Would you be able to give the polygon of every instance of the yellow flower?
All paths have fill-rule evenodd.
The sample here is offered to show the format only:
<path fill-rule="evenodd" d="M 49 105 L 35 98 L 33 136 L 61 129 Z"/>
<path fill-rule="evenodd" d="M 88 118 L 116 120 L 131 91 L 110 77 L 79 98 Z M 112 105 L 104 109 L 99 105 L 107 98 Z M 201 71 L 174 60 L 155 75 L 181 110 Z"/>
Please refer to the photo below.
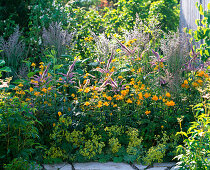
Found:
<path fill-rule="evenodd" d="M 199 86 L 198 83 L 194 82 L 192 84 L 194 87 L 198 87 Z"/>
<path fill-rule="evenodd" d="M 111 116 L 114 114 L 110 113 L 110 117 Z"/>
<path fill-rule="evenodd" d="M 148 98 L 152 95 L 149 93 L 145 93 L 144 96 L 146 98 Z"/>
<path fill-rule="evenodd" d="M 122 49 L 117 49 L 116 52 L 120 52 L 121 50 Z"/>
<path fill-rule="evenodd" d="M 49 102 L 45 101 L 44 100 L 44 104 L 47 104 Z"/>
<path fill-rule="evenodd" d="M 185 88 L 185 84 L 182 84 L 181 87 L 184 88 Z"/>
<path fill-rule="evenodd" d="M 48 91 L 52 90 L 52 88 L 50 87 L 48 87 Z"/>
<path fill-rule="evenodd" d="M 149 110 L 145 111 L 146 116 L 147 115 L 151 113 L 151 111 L 147 111 Z"/>
<path fill-rule="evenodd" d="M 23 87 L 23 84 L 21 83 L 17 86 L 22 87 Z"/>
<path fill-rule="evenodd" d="M 139 96 L 139 100 L 143 100 L 144 99 L 141 91 L 138 95 Z"/>
<path fill-rule="evenodd" d="M 174 106 L 175 105 L 175 101 L 174 103 L 171 99 L 171 101 L 167 101 L 166 104 L 168 106 Z"/>
<path fill-rule="evenodd" d="M 59 76 L 59 81 L 60 81 L 64 80 L 60 77 Z"/>
<path fill-rule="evenodd" d="M 204 77 L 207 78 L 209 77 L 208 74 L 204 74 Z"/>
<path fill-rule="evenodd" d="M 198 82 L 201 86 L 203 82 L 200 78 L 197 82 Z"/>
<path fill-rule="evenodd" d="M 184 80 L 184 83 L 185 85 L 189 83 L 188 82 L 187 80 Z"/>
<path fill-rule="evenodd" d="M 34 92 L 35 97 L 36 96 L 39 96 L 40 92 Z"/>
<path fill-rule="evenodd" d="M 29 90 L 30 92 L 34 91 L 34 90 L 31 86 Z"/>
<path fill-rule="evenodd" d="M 88 93 L 90 90 L 90 88 L 87 88 L 83 90 L 85 91 L 83 92 Z"/>
<path fill-rule="evenodd" d="M 55 125 L 57 124 L 53 123 L 53 127 L 57 126 Z"/>
<path fill-rule="evenodd" d="M 107 100 L 112 100 L 112 98 L 113 97 L 109 96 L 108 95 Z"/>
<path fill-rule="evenodd" d="M 131 72 L 135 72 L 135 69 L 131 69 Z"/>
<path fill-rule="evenodd" d="M 110 104 L 108 102 L 104 102 L 104 105 L 107 106 Z"/>
<path fill-rule="evenodd" d="M 196 74 L 199 74 L 197 75 L 201 77 L 206 73 L 204 71 L 201 71 Z"/>
<path fill-rule="evenodd" d="M 131 88 L 127 85 L 125 88 L 126 89 L 127 89 Z"/>
<path fill-rule="evenodd" d="M 32 99 L 26 98 L 26 101 L 30 101 Z"/>
<path fill-rule="evenodd" d="M 46 88 L 42 88 L 42 90 L 41 91 L 45 93 L 47 92 L 47 89 Z"/>
<path fill-rule="evenodd" d="M 63 114 L 59 111 L 58 114 L 59 117 Z"/>
<path fill-rule="evenodd" d="M 152 98 L 152 100 L 157 101 L 158 99 L 158 98 L 155 94 Z"/>
<path fill-rule="evenodd" d="M 161 128 L 163 129 L 164 127 L 162 124 Z"/>
<path fill-rule="evenodd" d="M 83 105 L 88 106 L 91 104 L 89 102 L 84 102 L 86 103 Z"/>
<path fill-rule="evenodd" d="M 37 65 L 34 63 L 32 63 L 31 66 L 34 67 Z"/>
<path fill-rule="evenodd" d="M 125 102 L 130 103 L 132 103 L 132 101 L 133 100 L 129 99 Z"/>
<path fill-rule="evenodd" d="M 77 90 L 80 92 L 81 92 L 84 90 L 82 89 Z"/>
<path fill-rule="evenodd" d="M 167 92 L 166 95 L 166 97 L 170 98 L 171 96 L 171 94 Z"/>
<path fill-rule="evenodd" d="M 74 99 L 75 95 L 73 92 L 71 95 Z"/>
<path fill-rule="evenodd" d="M 43 62 L 38 63 L 41 65 L 42 65 L 45 63 Z"/>
<path fill-rule="evenodd" d="M 114 104 L 113 107 L 117 107 L 117 104 Z"/>

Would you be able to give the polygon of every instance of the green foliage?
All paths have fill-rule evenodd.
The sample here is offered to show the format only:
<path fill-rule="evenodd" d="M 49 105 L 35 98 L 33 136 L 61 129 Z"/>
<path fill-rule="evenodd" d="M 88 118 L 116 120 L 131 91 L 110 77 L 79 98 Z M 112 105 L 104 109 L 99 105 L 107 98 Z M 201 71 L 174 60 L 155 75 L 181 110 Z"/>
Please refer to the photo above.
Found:
<path fill-rule="evenodd" d="M 209 131 L 210 119 L 209 115 L 210 107 L 208 100 L 205 101 L 196 105 L 193 108 L 195 112 L 195 119 L 197 119 L 193 122 L 191 122 L 191 126 L 189 128 L 187 132 L 187 134 L 182 132 L 183 133 L 176 133 L 183 135 L 187 137 L 188 138 L 184 140 L 184 145 L 180 145 L 177 147 L 177 151 L 179 155 L 175 157 L 180 161 L 176 165 L 181 169 L 200 169 L 207 170 L 210 165 L 209 159 L 210 153 L 209 151 L 210 149 L 209 145 L 210 141 L 210 133 Z M 208 87 L 204 93 L 209 93 L 209 89 Z"/>
<path fill-rule="evenodd" d="M 197 20 L 195 21 L 197 26 L 197 30 L 193 31 L 194 30 L 188 30 L 187 32 L 193 37 L 196 42 L 201 42 L 200 48 L 197 49 L 197 52 L 199 52 L 201 57 L 201 60 L 205 62 L 208 61 L 210 54 L 210 6 L 208 3 L 208 7 L 207 11 L 204 11 L 203 7 L 197 3 L 196 6 L 198 9 L 200 13 L 200 15 L 204 18 L 201 20 Z"/>
<path fill-rule="evenodd" d="M 1 162 L 8 163 L 14 159 L 12 158 L 17 158 L 21 157 L 28 160 L 33 153 L 34 153 L 35 149 L 34 147 L 38 145 L 37 140 L 39 136 L 38 135 L 38 131 L 36 127 L 35 128 L 35 123 L 37 123 L 36 119 L 32 114 L 32 110 L 28 105 L 26 102 L 20 102 L 18 98 L 16 97 L 11 97 L 9 93 L 5 93 L 5 91 L 1 91 L 0 115 L 0 133 L 1 131 L 0 140 L 0 158 Z"/>

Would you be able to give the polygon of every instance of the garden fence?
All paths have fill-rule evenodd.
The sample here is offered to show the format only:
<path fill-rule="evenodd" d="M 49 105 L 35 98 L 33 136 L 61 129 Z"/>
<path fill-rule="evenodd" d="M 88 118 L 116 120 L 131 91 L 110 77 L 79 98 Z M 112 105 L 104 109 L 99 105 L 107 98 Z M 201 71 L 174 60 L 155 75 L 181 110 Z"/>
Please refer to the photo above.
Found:
<path fill-rule="evenodd" d="M 197 25 L 195 24 L 195 20 L 198 19 L 202 19 L 202 16 L 200 15 L 198 10 L 195 5 L 197 1 L 199 3 L 197 4 L 202 4 L 203 8 L 206 10 L 207 10 L 207 6 L 210 1 L 210 0 L 181 0 L 180 17 L 180 30 L 182 33 L 183 29 L 183 28 L 187 27 L 187 28 L 195 30 L 196 28 L 197 30 Z"/>

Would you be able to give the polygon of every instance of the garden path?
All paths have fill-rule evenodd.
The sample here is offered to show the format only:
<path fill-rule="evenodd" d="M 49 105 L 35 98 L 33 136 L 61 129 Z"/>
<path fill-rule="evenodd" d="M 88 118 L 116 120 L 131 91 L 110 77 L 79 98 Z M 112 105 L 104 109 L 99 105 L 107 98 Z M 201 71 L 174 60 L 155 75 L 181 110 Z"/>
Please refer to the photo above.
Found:
<path fill-rule="evenodd" d="M 138 164 L 134 164 L 118 163 L 111 162 L 105 163 L 92 162 L 88 163 L 78 163 L 70 164 L 66 163 L 49 165 L 43 165 L 44 169 L 47 170 L 142 170 L 146 169 L 151 170 L 175 170 L 177 169 L 173 167 L 177 164 L 175 162 L 163 163 L 156 163 L 151 167 L 146 166 Z"/>

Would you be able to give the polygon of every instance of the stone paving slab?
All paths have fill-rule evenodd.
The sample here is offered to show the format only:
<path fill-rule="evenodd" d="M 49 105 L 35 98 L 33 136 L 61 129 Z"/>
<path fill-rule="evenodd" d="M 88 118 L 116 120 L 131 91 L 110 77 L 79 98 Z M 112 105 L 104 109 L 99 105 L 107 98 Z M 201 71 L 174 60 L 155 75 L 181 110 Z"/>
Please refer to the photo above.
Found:
<path fill-rule="evenodd" d="M 176 165 L 176 162 L 169 162 L 167 163 L 154 163 L 153 166 L 156 167 L 171 167 Z"/>
<path fill-rule="evenodd" d="M 136 166 L 139 170 L 143 170 L 149 166 L 147 166 L 139 164 L 134 164 L 134 166 Z"/>
<path fill-rule="evenodd" d="M 60 163 L 62 164 L 55 164 L 49 165 L 51 164 L 45 164 L 43 165 L 46 170 L 59 170 L 57 169 L 62 170 L 72 170 L 72 166 L 70 164 L 64 163 Z"/>
<path fill-rule="evenodd" d="M 148 170 L 167 170 L 169 168 L 167 167 L 150 167 L 152 168 L 148 168 Z"/>
<path fill-rule="evenodd" d="M 102 163 L 95 162 L 91 162 L 89 163 L 77 163 L 73 164 L 73 165 L 75 169 L 76 170 L 134 170 L 129 164 L 123 163 L 116 163 L 112 162 Z"/>

